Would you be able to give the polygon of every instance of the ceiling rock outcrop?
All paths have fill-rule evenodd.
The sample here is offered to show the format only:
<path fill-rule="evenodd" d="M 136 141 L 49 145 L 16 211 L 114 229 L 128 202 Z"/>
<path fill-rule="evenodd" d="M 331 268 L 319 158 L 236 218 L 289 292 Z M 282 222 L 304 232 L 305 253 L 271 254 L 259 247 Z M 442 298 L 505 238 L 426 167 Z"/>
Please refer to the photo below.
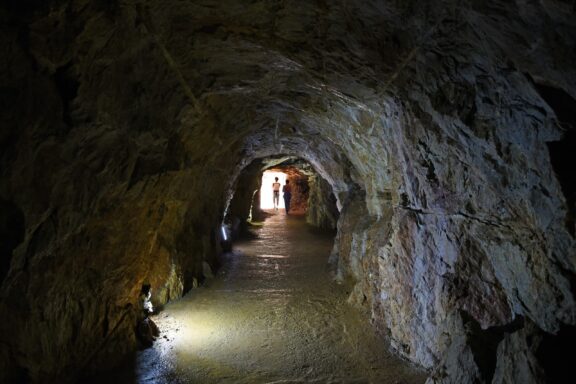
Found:
<path fill-rule="evenodd" d="M 332 188 L 340 214 L 332 261 L 340 278 L 355 284 L 350 300 L 370 309 L 374 324 L 383 331 L 397 352 L 431 372 L 429 382 L 542 382 L 549 375 L 532 340 L 549 340 L 576 325 L 574 289 L 576 266 L 574 228 L 565 222 L 574 197 L 564 195 L 551 163 L 547 143 L 564 140 L 553 106 L 539 94 L 537 83 L 560 90 L 571 100 L 576 99 L 576 20 L 571 2 L 555 1 L 277 1 L 193 0 L 59 1 L 9 1 L 0 6 L 0 122 L 0 198 L 2 235 L 13 242 L 0 248 L 6 269 L 0 290 L 0 379 L 73 380 L 81 374 L 114 365 L 137 344 L 134 336 L 137 296 L 143 283 L 151 283 L 157 305 L 177 297 L 204 279 L 205 262 L 216 268 L 218 247 L 215 235 L 241 171 L 256 159 L 284 155 L 305 159 Z"/>

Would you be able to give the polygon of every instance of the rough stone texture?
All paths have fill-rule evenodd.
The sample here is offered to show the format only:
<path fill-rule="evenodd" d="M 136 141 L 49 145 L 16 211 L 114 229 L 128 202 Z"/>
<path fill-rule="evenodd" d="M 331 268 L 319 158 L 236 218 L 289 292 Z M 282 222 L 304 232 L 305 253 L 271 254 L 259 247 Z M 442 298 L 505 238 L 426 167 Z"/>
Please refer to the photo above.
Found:
<path fill-rule="evenodd" d="M 255 160 L 252 164 L 248 165 L 236 179 L 236 184 L 232 189 L 234 194 L 229 204 L 225 219 L 231 230 L 234 237 L 241 235 L 247 229 L 246 222 L 250 216 L 255 217 L 261 216 L 259 202 L 259 190 L 261 186 L 262 174 L 262 169 L 263 165 L 261 160 Z"/>
<path fill-rule="evenodd" d="M 307 222 L 316 227 L 328 230 L 336 230 L 339 213 L 336 206 L 336 200 L 332 192 L 330 185 L 323 179 L 316 175 L 314 175 L 308 178 L 309 193 L 308 204 L 308 208 L 306 212 L 306 216 Z"/>
<path fill-rule="evenodd" d="M 306 213 L 308 208 L 309 191 L 308 176 L 302 174 L 293 176 L 289 175 L 287 179 L 291 187 L 292 192 L 290 208 L 290 211 L 294 213 L 299 212 Z"/>
<path fill-rule="evenodd" d="M 448 383 L 472 383 L 485 382 L 482 377 L 479 367 L 475 360 L 474 352 L 471 345 L 470 334 L 465 327 L 463 320 L 460 316 L 455 316 L 450 319 L 453 321 L 450 325 L 451 332 L 448 340 L 446 340 L 447 346 L 442 355 L 439 362 L 425 384 Z"/>
<path fill-rule="evenodd" d="M 505 335 L 498 348 L 496 373 L 493 379 L 492 383 L 496 384 L 513 383 L 539 383 L 544 381 L 545 375 L 540 366 L 536 353 L 540 338 L 532 325 L 515 333 Z"/>
<path fill-rule="evenodd" d="M 574 282 L 576 267 L 575 242 L 565 224 L 568 204 L 552 168 L 547 143 L 562 139 L 553 111 L 540 96 L 534 82 L 563 90 L 569 98 L 576 99 L 576 30 L 573 3 L 560 1 L 336 1 L 326 2 L 205 0 L 201 1 L 152 0 L 144 2 L 73 1 L 7 2 L 0 7 L 0 197 L 24 223 L 23 237 L 1 254 L 12 259 L 0 290 L 0 375 L 28 377 L 34 381 L 73 378 L 78 372 L 111 365 L 134 346 L 135 305 L 142 282 L 151 282 L 157 305 L 178 296 L 202 278 L 203 262 L 216 264 L 216 232 L 239 174 L 255 159 L 281 155 L 304 158 L 331 187 L 341 214 L 333 258 L 341 277 L 357 283 L 350 300 L 370 307 L 374 324 L 386 332 L 394 348 L 408 359 L 442 374 L 433 377 L 438 382 L 488 381 L 464 326 L 476 323 L 478 332 L 513 323 L 520 315 L 534 324 L 534 329 L 517 330 L 486 350 L 497 357 L 493 380 L 521 377 L 538 382 L 540 375 L 529 375 L 510 356 L 527 353 L 524 341 L 534 331 L 557 334 L 562 325 L 575 325 Z"/>

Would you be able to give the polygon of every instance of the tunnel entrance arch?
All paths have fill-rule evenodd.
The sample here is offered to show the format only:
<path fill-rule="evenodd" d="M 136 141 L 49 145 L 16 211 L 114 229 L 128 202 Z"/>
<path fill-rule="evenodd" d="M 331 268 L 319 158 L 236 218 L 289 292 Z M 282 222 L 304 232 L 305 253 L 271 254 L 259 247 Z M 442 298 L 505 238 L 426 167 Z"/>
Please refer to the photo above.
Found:
<path fill-rule="evenodd" d="M 288 178 L 288 175 L 280 170 L 267 170 L 262 173 L 261 186 L 258 192 L 260 195 L 260 204 L 259 208 L 264 210 L 267 209 L 285 209 L 285 205 L 284 200 L 281 196 L 281 186 L 285 185 Z"/>
<path fill-rule="evenodd" d="M 261 200 L 271 198 L 263 195 L 263 191 L 267 191 L 270 196 L 272 193 L 272 183 L 268 191 L 263 177 L 266 173 L 273 172 L 284 173 L 286 177 L 281 184 L 285 185 L 285 180 L 290 180 L 292 186 L 293 196 L 291 204 L 294 213 L 305 215 L 308 223 L 319 228 L 335 231 L 339 215 L 336 196 L 330 183 L 323 178 L 311 163 L 297 156 L 272 156 L 255 159 L 239 172 L 231 189 L 229 201 L 224 218 L 224 223 L 231 233 L 233 239 L 244 232 L 249 221 L 258 221 L 265 218 L 269 203 L 263 205 Z M 282 192 L 280 192 L 280 200 L 282 200 Z"/>
<path fill-rule="evenodd" d="M 259 208 L 263 210 L 286 210 L 286 201 L 284 197 L 284 188 L 288 183 L 290 190 L 290 214 L 295 214 L 304 215 L 308 212 L 310 192 L 310 184 L 315 185 L 318 175 L 308 163 L 297 159 L 293 164 L 281 165 L 265 170 L 262 175 L 262 179 L 260 188 L 257 192 L 260 196 L 260 203 Z M 278 183 L 276 188 L 278 188 L 277 199 L 278 207 L 274 206 L 274 185 L 276 181 Z"/>

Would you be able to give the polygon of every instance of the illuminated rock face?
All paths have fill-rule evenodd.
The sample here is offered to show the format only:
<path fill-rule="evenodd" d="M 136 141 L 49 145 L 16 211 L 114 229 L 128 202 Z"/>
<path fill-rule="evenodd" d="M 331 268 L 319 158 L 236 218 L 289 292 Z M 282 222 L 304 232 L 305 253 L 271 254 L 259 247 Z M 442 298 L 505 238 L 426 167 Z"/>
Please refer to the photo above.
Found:
<path fill-rule="evenodd" d="M 216 265 L 218 226 L 242 169 L 255 159 L 281 154 L 303 157 L 330 185 L 341 213 L 333 259 L 339 276 L 356 284 L 350 300 L 370 307 L 375 325 L 386 332 L 398 353 L 431 370 L 431 382 L 539 381 L 544 374 L 533 340 L 548 340 L 576 324 L 574 297 L 575 250 L 573 226 L 564 225 L 573 196 L 566 199 L 552 169 L 547 143 L 562 139 L 551 104 L 542 99 L 533 82 L 563 91 L 569 103 L 576 98 L 575 23 L 569 3 L 552 1 L 503 5 L 495 0 L 467 6 L 459 2 L 380 1 L 315 3 L 259 1 L 150 1 L 144 6 L 79 0 L 72 2 L 31 2 L 24 7 L 13 1 L 1 6 L 0 61 L 1 65 L 0 200 L 11 209 L 1 217 L 9 228 L 25 226 L 17 233 L 2 232 L 17 243 L 3 247 L 2 258 L 11 260 L 0 290 L 0 375 L 44 380 L 109 367 L 134 347 L 135 306 L 142 283 L 152 283 L 155 305 L 179 296 L 203 278 L 203 261 Z M 536 367 L 528 373 L 523 364 Z"/>

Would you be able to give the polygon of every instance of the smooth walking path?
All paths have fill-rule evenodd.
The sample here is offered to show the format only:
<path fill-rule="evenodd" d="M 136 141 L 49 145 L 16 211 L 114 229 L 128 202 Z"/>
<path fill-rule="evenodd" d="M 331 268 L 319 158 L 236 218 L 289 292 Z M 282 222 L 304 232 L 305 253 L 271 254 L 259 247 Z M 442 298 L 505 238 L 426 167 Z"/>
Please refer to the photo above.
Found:
<path fill-rule="evenodd" d="M 333 238 L 313 232 L 301 217 L 286 217 L 282 211 L 266 220 L 262 227 L 255 230 L 256 238 L 236 245 L 233 253 L 228 255 L 228 263 L 215 278 L 202 287 L 192 291 L 182 299 L 168 305 L 155 319 L 164 335 L 153 347 L 138 353 L 132 367 L 116 377 L 119 382 L 152 383 L 381 383 L 401 384 L 424 383 L 425 375 L 387 352 L 384 341 L 374 333 L 366 316 L 347 304 L 345 288 L 333 282 L 326 268 Z"/>

